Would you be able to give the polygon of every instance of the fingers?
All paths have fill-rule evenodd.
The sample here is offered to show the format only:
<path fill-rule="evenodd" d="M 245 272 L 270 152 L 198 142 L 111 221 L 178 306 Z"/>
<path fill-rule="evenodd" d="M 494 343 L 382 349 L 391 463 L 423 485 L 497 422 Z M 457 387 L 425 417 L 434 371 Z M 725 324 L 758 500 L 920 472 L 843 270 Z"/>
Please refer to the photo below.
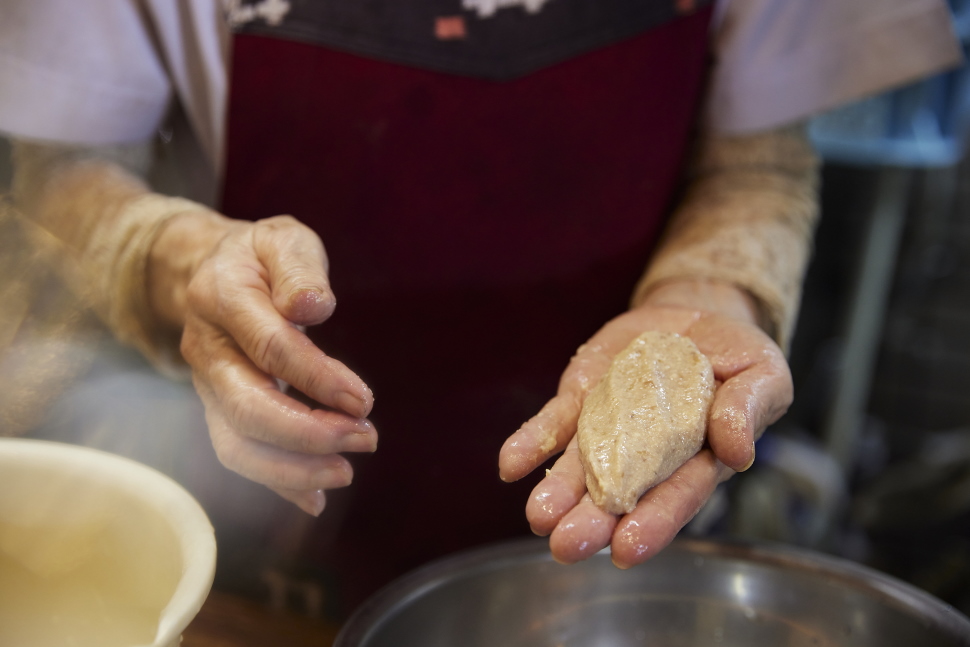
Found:
<path fill-rule="evenodd" d="M 586 344 L 580 347 L 570 361 L 560 380 L 557 395 L 546 404 L 537 414 L 506 440 L 499 454 L 500 477 L 506 481 L 514 481 L 526 475 L 553 455 L 561 451 L 575 434 L 582 404 L 588 392 L 608 369 L 612 356 L 619 349 L 614 349 L 615 341 L 610 338 L 600 339 L 601 335 L 596 335 Z"/>
<path fill-rule="evenodd" d="M 628 313 L 609 322 L 573 355 L 560 380 L 557 395 L 544 406 L 541 411 L 507 439 L 499 454 L 500 477 L 506 481 L 518 480 L 563 449 L 575 433 L 582 405 L 587 393 L 595 386 L 607 371 L 614 355 L 621 350 L 648 325 L 659 327 L 685 327 L 687 322 L 696 319 L 695 315 L 677 311 L 672 314 L 646 311 L 638 313 Z"/>
<path fill-rule="evenodd" d="M 217 420 L 207 419 L 210 426 L 210 435 L 217 455 L 225 467 L 255 482 L 265 485 L 274 490 L 307 491 L 320 489 L 325 490 L 344 487 L 352 482 L 353 471 L 347 459 L 338 454 L 317 455 L 288 452 L 272 445 L 258 442 L 235 433 L 226 425 Z"/>
<path fill-rule="evenodd" d="M 279 378 L 316 401 L 356 417 L 367 417 L 373 405 L 373 394 L 363 381 L 341 362 L 328 356 L 301 331 L 276 316 L 274 311 L 263 310 L 239 316 L 229 331 L 245 353 L 262 372 Z"/>
<path fill-rule="evenodd" d="M 542 536 L 550 535 L 550 547 L 553 557 L 561 563 L 573 563 L 585 559 L 608 545 L 616 522 L 616 517 L 597 508 L 586 492 L 585 475 L 579 456 L 578 444 L 574 438 L 544 479 L 534 489 L 527 503 L 526 515 L 534 533 Z"/>
<path fill-rule="evenodd" d="M 204 363 L 198 365 L 194 375 L 195 386 L 209 409 L 218 413 L 220 422 L 238 434 L 260 442 L 273 444 L 287 451 L 317 454 L 344 452 L 369 452 L 376 448 L 377 437 L 373 425 L 367 420 L 336 411 L 314 409 L 282 393 L 273 378 L 261 371 L 226 338 L 210 339 L 206 346 L 208 352 Z"/>
<path fill-rule="evenodd" d="M 185 297 L 181 353 L 192 367 L 195 386 L 203 400 L 213 445 L 221 462 L 230 469 L 273 490 L 311 514 L 319 514 L 326 503 L 325 490 L 349 485 L 352 475 L 351 464 L 339 453 L 375 451 L 377 433 L 367 418 L 374 398 L 366 384 L 341 362 L 327 356 L 309 340 L 300 327 L 323 322 L 332 314 L 335 302 L 327 276 L 327 259 L 322 243 L 312 231 L 289 216 L 280 216 L 253 223 L 235 223 L 193 272 Z M 281 380 L 327 408 L 312 408 L 280 391 Z"/>
<path fill-rule="evenodd" d="M 782 372 L 772 365 L 758 364 L 721 385 L 715 395 L 708 426 L 708 442 L 719 459 L 734 471 L 745 471 L 752 465 L 755 457 L 754 444 L 768 426 L 783 415 L 792 399 L 791 379 L 787 369 Z"/>
<path fill-rule="evenodd" d="M 537 415 L 528 421 L 505 441 L 499 453 L 499 474 L 501 479 L 507 482 L 518 480 L 529 473 L 548 458 L 561 450 L 569 440 L 570 436 L 575 430 L 581 405 L 575 393 L 567 391 L 558 395 L 548 402 Z"/>
<path fill-rule="evenodd" d="M 500 477 L 506 481 L 514 481 L 526 475 L 549 458 L 563 449 L 575 433 L 582 404 L 587 394 L 607 372 L 614 356 L 624 348 L 639 334 L 648 329 L 683 332 L 700 317 L 698 312 L 677 308 L 643 308 L 617 317 L 602 328 L 585 344 L 579 348 L 570 361 L 560 380 L 557 395 L 534 417 L 508 438 L 500 451 L 499 460 Z"/>
<path fill-rule="evenodd" d="M 644 494 L 633 511 L 621 519 L 613 533 L 611 544 L 612 561 L 620 568 L 628 568 L 648 560 L 669 544 L 684 525 L 693 518 L 712 494 L 718 483 L 729 478 L 733 471 L 722 464 L 709 449 L 704 449 L 684 464 L 673 475 Z"/>
<path fill-rule="evenodd" d="M 560 563 L 571 564 L 588 558 L 609 545 L 617 523 L 617 517 L 603 511 L 594 504 L 587 493 L 574 508 L 567 513 L 555 528 L 550 537 L 550 549 L 553 557 Z"/>
<path fill-rule="evenodd" d="M 352 470 L 348 461 L 337 453 L 327 450 L 322 453 L 310 453 L 288 450 L 278 445 L 265 442 L 239 432 L 218 402 L 213 402 L 213 392 L 203 389 L 199 391 L 206 406 L 206 419 L 213 445 L 220 462 L 229 469 L 253 481 L 267 486 L 276 491 L 288 491 L 286 497 L 302 507 L 306 497 L 305 493 L 314 490 L 324 490 L 347 486 L 352 480 Z M 333 449 L 340 448 L 340 439 L 336 439 Z"/>
<path fill-rule="evenodd" d="M 609 323 L 576 353 L 563 375 L 557 396 L 507 440 L 500 454 L 500 474 L 505 481 L 519 479 L 558 451 L 564 453 L 533 491 L 526 505 L 526 516 L 535 534 L 550 536 L 550 549 L 557 560 L 567 563 L 583 560 L 611 544 L 614 562 L 623 569 L 647 560 L 666 546 L 707 501 L 719 482 L 750 466 L 754 456 L 754 442 L 767 426 L 782 416 L 793 399 L 791 376 L 784 355 L 774 342 L 752 323 L 687 308 L 644 307 L 624 314 Z M 633 512 L 619 519 L 595 507 L 587 493 L 575 433 L 581 407 L 587 393 L 608 370 L 612 357 L 644 330 L 660 330 L 689 336 L 711 361 L 717 386 L 708 425 L 708 446 L 680 467 L 670 478 L 644 493 Z"/>
<path fill-rule="evenodd" d="M 249 479 L 267 486 L 312 515 L 320 514 L 325 504 L 324 490 L 347 486 L 352 480 L 352 468 L 338 452 L 368 452 L 376 449 L 377 433 L 369 421 L 333 411 L 314 410 L 280 392 L 274 379 L 261 371 L 227 338 L 214 336 L 206 343 L 192 344 L 202 323 L 186 327 L 183 345 L 205 350 L 187 353 L 188 357 L 202 356 L 206 361 L 195 364 L 194 384 L 205 405 L 207 422 L 214 449 L 223 465 Z"/>
<path fill-rule="evenodd" d="M 342 363 L 327 356 L 308 339 L 305 334 L 278 310 L 275 303 L 277 296 L 270 293 L 272 282 L 279 281 L 281 285 L 306 286 L 311 273 L 316 286 L 312 290 L 293 293 L 304 309 L 317 310 L 315 317 L 327 315 L 332 308 L 332 295 L 315 297 L 317 288 L 329 293 L 319 239 L 315 235 L 297 236 L 299 230 L 289 226 L 241 229 L 236 235 L 225 240 L 217 254 L 199 268 L 188 288 L 188 310 L 182 347 L 183 354 L 192 366 L 204 365 L 206 347 L 227 334 L 262 372 L 281 379 L 316 401 L 356 417 L 367 417 L 373 405 L 373 394 L 363 381 Z M 260 246 L 268 248 L 276 237 L 282 238 L 282 250 L 255 249 Z M 284 224 L 293 219 L 279 218 L 269 220 Z M 282 263 L 291 252 L 294 262 Z M 302 317 L 306 322 L 314 317 Z"/>
<path fill-rule="evenodd" d="M 711 495 L 718 484 L 735 472 L 719 462 L 710 449 L 704 449 L 681 467 L 668 479 L 645 493 L 632 513 L 619 519 L 597 507 L 586 492 L 584 476 L 575 441 L 571 443 L 546 477 L 535 489 L 527 504 L 527 517 L 537 535 L 550 535 L 549 545 L 553 558 L 562 563 L 574 563 L 588 558 L 610 544 L 614 563 L 621 568 L 628 568 L 649 559 L 670 543 L 680 530 L 694 517 Z"/>
<path fill-rule="evenodd" d="M 284 499 L 293 503 L 305 512 L 313 516 L 319 516 L 323 511 L 326 505 L 326 498 L 325 491 L 322 489 L 304 491 L 298 490 L 289 490 L 281 488 L 270 488 Z"/>
<path fill-rule="evenodd" d="M 545 477 L 534 489 L 526 505 L 526 516 L 534 533 L 541 536 L 549 535 L 564 516 L 579 503 L 586 491 L 585 476 L 579 456 L 578 443 L 573 440 Z"/>
<path fill-rule="evenodd" d="M 793 388 L 790 370 L 782 352 L 772 340 L 759 330 L 751 326 L 738 325 L 718 317 L 704 317 L 689 329 L 689 333 L 703 353 L 709 357 L 713 365 L 716 379 L 721 382 L 716 391 L 709 418 L 708 441 L 718 459 L 737 472 L 747 470 L 754 461 L 754 442 L 770 424 L 778 420 L 787 410 L 793 400 Z"/>
<path fill-rule="evenodd" d="M 258 261 L 268 270 L 270 291 L 274 307 L 289 321 L 302 325 L 314 325 L 322 322 L 331 316 L 336 303 L 328 279 L 328 262 L 323 245 L 318 236 L 311 230 L 291 216 L 277 216 L 259 221 L 252 233 L 252 244 Z"/>

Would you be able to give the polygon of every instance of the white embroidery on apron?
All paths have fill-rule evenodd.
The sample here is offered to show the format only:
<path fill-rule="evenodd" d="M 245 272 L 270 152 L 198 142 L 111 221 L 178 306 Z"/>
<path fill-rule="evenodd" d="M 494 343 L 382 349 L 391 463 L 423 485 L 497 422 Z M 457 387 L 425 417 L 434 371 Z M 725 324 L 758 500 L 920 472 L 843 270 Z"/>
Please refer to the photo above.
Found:
<path fill-rule="evenodd" d="M 234 28 L 258 19 L 264 20 L 268 25 L 275 26 L 281 24 L 282 20 L 291 11 L 291 3 L 287 0 L 263 0 L 255 4 L 243 5 L 241 0 L 224 0 L 225 11 L 230 27 Z"/>
<path fill-rule="evenodd" d="M 467 10 L 476 11 L 479 18 L 487 18 L 493 15 L 498 9 L 516 6 L 522 6 L 529 13 L 538 13 L 542 7 L 548 0 L 462 0 L 462 7 Z"/>

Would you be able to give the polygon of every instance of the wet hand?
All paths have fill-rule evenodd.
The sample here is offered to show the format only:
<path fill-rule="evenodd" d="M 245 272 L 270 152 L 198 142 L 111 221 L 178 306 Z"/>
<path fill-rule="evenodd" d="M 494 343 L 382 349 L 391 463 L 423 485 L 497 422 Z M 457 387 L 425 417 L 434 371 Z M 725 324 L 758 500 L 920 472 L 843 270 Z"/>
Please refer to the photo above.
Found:
<path fill-rule="evenodd" d="M 203 257 L 183 271 L 189 275 L 183 299 L 175 298 L 169 308 L 182 323 L 181 353 L 192 369 L 193 382 L 205 406 L 207 423 L 215 451 L 225 467 L 268 487 L 314 516 L 324 510 L 326 490 L 348 485 L 353 477 L 350 464 L 340 453 L 374 451 L 377 441 L 376 430 L 367 418 L 374 400 L 367 385 L 341 362 L 325 354 L 306 337 L 303 327 L 324 322 L 334 312 L 335 300 L 327 278 L 327 259 L 322 243 L 312 231 L 291 217 L 279 216 L 252 223 L 222 219 L 206 229 L 217 240 Z M 183 247 L 193 244 L 177 227 L 192 227 L 191 219 L 169 225 L 168 249 L 180 240 Z M 322 406 L 310 406 L 285 388 L 284 382 Z M 157 257 L 166 248 L 164 240 L 152 254 Z"/>
<path fill-rule="evenodd" d="M 509 482 L 521 478 L 556 454 L 563 452 L 527 501 L 526 514 L 534 533 L 550 537 L 550 547 L 556 560 L 571 563 L 588 557 L 609 545 L 614 563 L 625 568 L 643 562 L 664 548 L 707 501 L 719 482 L 749 467 L 754 458 L 754 442 L 768 425 L 782 416 L 792 401 L 792 383 L 786 360 L 777 345 L 757 326 L 753 311 L 718 299 L 699 298 L 690 288 L 678 295 L 674 286 L 608 323 L 575 354 L 564 373 L 556 396 L 507 440 L 500 453 L 500 476 Z M 717 385 L 708 425 L 706 446 L 663 482 L 644 493 L 632 513 L 619 517 L 604 512 L 593 504 L 587 492 L 575 434 L 583 399 L 608 370 L 612 357 L 645 330 L 657 330 L 689 336 L 712 363 Z"/>

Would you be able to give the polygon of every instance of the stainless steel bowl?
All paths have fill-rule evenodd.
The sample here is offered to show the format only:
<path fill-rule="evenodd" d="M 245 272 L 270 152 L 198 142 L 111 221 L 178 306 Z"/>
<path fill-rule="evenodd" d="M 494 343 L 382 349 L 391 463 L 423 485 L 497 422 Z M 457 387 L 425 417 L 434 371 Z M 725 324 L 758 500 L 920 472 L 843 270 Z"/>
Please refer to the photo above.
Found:
<path fill-rule="evenodd" d="M 440 560 L 396 581 L 370 599 L 345 624 L 334 647 L 603 647 L 650 646 L 675 647 L 842 646 L 865 647 L 970 645 L 970 619 L 921 590 L 856 563 L 789 547 L 679 539 L 646 565 L 625 571 L 615 568 L 605 552 L 577 565 L 563 566 L 551 560 L 545 540 L 530 540 L 494 545 Z"/>

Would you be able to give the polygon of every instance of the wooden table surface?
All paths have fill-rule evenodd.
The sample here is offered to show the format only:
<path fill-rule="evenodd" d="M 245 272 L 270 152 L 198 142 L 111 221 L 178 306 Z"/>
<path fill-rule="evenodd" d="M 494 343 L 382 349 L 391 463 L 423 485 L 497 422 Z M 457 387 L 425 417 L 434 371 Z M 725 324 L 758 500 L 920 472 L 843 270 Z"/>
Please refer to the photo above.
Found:
<path fill-rule="evenodd" d="M 183 633 L 182 647 L 330 647 L 339 628 L 331 623 L 283 610 L 276 610 L 255 601 L 216 591 L 212 591 L 197 616 Z"/>

